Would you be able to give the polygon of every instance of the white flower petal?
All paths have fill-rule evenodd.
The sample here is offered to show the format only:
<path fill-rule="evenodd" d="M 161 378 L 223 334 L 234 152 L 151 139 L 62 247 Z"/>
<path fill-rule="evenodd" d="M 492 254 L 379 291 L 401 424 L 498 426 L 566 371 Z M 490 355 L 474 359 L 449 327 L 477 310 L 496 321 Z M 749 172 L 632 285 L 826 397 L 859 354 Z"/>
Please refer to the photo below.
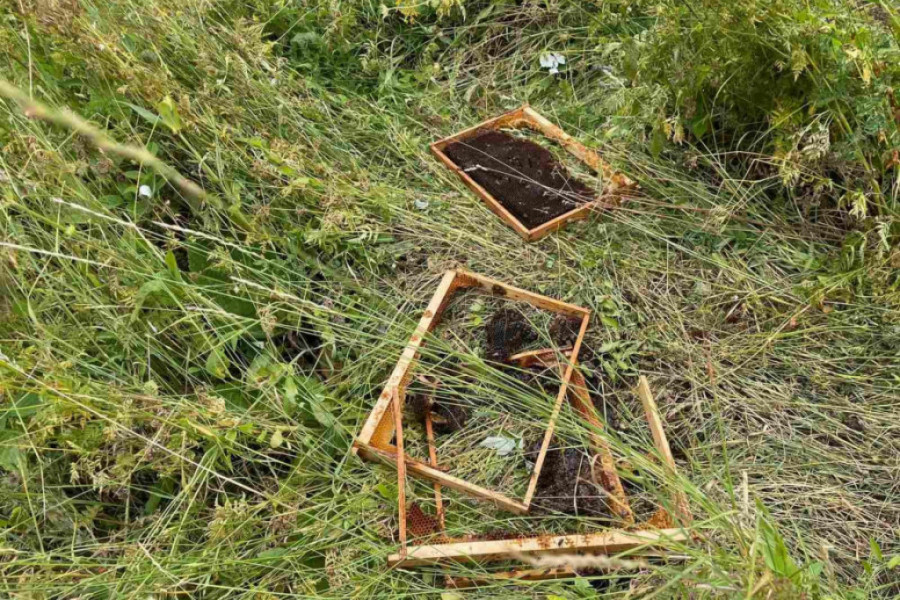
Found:
<path fill-rule="evenodd" d="M 138 196 L 146 198 L 152 198 L 152 189 L 147 185 L 141 185 L 138 190 Z"/>
<path fill-rule="evenodd" d="M 540 56 L 540 63 L 541 67 L 546 68 L 552 68 L 556 66 L 554 57 L 550 53 L 545 53 Z"/>
<path fill-rule="evenodd" d="M 554 75 L 559 73 L 559 71 L 555 66 L 551 68 L 550 67 L 549 72 L 550 74 Z"/>
<path fill-rule="evenodd" d="M 562 65 L 566 64 L 566 59 L 564 55 L 557 53 L 556 52 L 553 56 L 558 64 Z"/>
<path fill-rule="evenodd" d="M 416 199 L 414 202 L 414 206 L 419 210 L 425 210 L 428 208 L 429 204 L 428 200 Z"/>

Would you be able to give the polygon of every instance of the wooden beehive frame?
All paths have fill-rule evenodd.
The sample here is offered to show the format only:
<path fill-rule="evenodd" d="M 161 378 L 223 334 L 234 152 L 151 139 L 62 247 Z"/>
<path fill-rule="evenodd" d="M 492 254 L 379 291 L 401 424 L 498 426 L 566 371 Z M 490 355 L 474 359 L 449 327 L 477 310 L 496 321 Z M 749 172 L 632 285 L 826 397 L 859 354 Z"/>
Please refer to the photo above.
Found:
<path fill-rule="evenodd" d="M 449 562 L 467 562 L 482 563 L 494 561 L 519 560 L 523 557 L 586 554 L 614 554 L 687 541 L 691 538 L 683 528 L 668 528 L 652 530 L 612 530 L 595 533 L 524 538 L 501 540 L 466 541 L 408 547 L 405 556 L 394 554 L 388 558 L 388 566 L 413 567 L 442 564 Z M 506 578 L 515 578 L 509 574 Z"/>
<path fill-rule="evenodd" d="M 634 527 L 587 534 L 530 537 L 507 540 L 469 540 L 407 546 L 404 537 L 401 552 L 388 556 L 388 566 L 412 567 L 453 562 L 486 562 L 502 560 L 518 560 L 523 557 L 568 554 L 609 554 L 646 549 L 690 540 L 690 536 L 683 528 L 679 528 L 664 507 L 659 509 L 649 520 Z M 671 477 L 677 476 L 676 466 L 663 428 L 658 409 L 646 378 L 641 376 L 636 392 L 641 400 L 655 446 L 667 474 Z M 571 569 L 529 569 L 490 574 L 480 578 L 448 578 L 448 585 L 459 587 L 509 580 L 529 580 L 572 576 Z M 593 411 L 583 380 L 577 372 L 572 379 L 570 401 L 574 409 L 594 428 L 602 428 Z M 672 497 L 673 507 L 683 526 L 689 526 L 693 519 L 685 494 L 677 490 Z M 626 497 L 616 498 L 616 485 L 603 484 L 611 496 L 611 506 L 615 512 L 617 503 L 627 512 L 617 511 L 627 528 L 634 523 Z M 553 358 L 550 350 L 518 355 L 520 365 L 535 361 L 549 366 Z M 604 454 L 609 452 L 599 435 L 593 434 L 590 441 L 601 461 L 607 460 Z M 613 466 L 612 471 L 620 491 L 621 484 Z"/>
<path fill-rule="evenodd" d="M 376 403 L 354 442 L 354 451 L 364 458 L 395 466 L 400 471 L 493 503 L 499 507 L 517 514 L 524 514 L 528 512 L 561 408 L 576 366 L 578 354 L 587 328 L 590 313 L 587 309 L 508 285 L 492 279 L 461 270 L 451 270 L 445 274 L 403 352 Z M 403 407 L 412 368 L 426 336 L 439 321 L 443 310 L 454 293 L 461 289 L 477 289 L 509 300 L 523 302 L 545 310 L 581 319 L 580 328 L 569 357 L 561 367 L 562 381 L 524 498 L 520 501 L 444 472 L 435 466 L 408 457 L 391 442 L 398 430 L 399 416 L 394 414 L 395 406 Z"/>
<path fill-rule="evenodd" d="M 444 164 L 458 175 L 487 205 L 490 209 L 527 241 L 535 241 L 560 228 L 570 221 L 586 218 L 591 210 L 597 207 L 611 207 L 618 203 L 623 193 L 635 187 L 634 181 L 615 170 L 596 153 L 586 147 L 527 105 L 486 121 L 431 144 L 432 151 Z M 486 130 L 524 127 L 529 128 L 560 144 L 565 150 L 602 176 L 605 186 L 598 199 L 583 204 L 530 230 L 485 189 L 449 158 L 443 151 L 448 145 L 471 138 Z"/>

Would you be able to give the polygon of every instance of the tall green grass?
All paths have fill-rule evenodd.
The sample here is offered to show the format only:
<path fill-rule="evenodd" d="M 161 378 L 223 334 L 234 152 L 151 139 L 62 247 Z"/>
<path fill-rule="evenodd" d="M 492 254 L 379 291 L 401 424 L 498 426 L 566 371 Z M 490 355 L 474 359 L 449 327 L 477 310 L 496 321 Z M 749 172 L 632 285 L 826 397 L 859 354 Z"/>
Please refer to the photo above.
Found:
<path fill-rule="evenodd" d="M 67 107 L 120 143 L 144 147 L 205 191 L 203 199 L 186 196 L 157 169 L 97 148 L 82 136 L 29 115 L 7 100 L 0 123 L 0 316 L 0 566 L 2 593 L 13 598 L 210 597 L 397 597 L 440 594 L 442 570 L 388 570 L 383 559 L 397 548 L 395 473 L 357 461 L 348 449 L 444 269 L 460 266 L 592 309 L 585 372 L 611 426 L 604 434 L 649 495 L 664 502 L 675 488 L 689 494 L 698 540 L 677 549 L 678 558 L 633 572 L 596 573 L 577 580 L 481 589 L 476 596 L 831 598 L 891 597 L 897 593 L 897 281 L 891 229 L 848 227 L 840 218 L 810 219 L 784 190 L 778 174 L 736 171 L 731 152 L 668 144 L 651 153 L 647 115 L 616 110 L 654 88 L 628 85 L 611 39 L 598 46 L 595 33 L 637 34 L 653 22 L 577 4 L 468 5 L 440 19 L 424 12 L 412 22 L 370 3 L 21 2 L 7 12 L 2 30 L 3 78 L 50 107 Z M 643 185 L 640 198 L 527 246 L 428 154 L 427 143 L 526 101 L 600 151 Z M 682 474 L 671 480 L 656 467 L 633 388 L 639 372 L 650 377 Z M 505 528 L 507 516 L 450 494 L 463 526 Z M 540 415 L 547 398 L 510 389 L 500 376 L 498 407 L 508 400 Z M 538 67 L 540 52 L 566 47 L 570 70 L 554 78 Z M 581 439 L 585 426 L 566 412 L 560 422 L 561 439 Z M 411 493 L 427 498 L 429 487 L 411 483 Z"/>

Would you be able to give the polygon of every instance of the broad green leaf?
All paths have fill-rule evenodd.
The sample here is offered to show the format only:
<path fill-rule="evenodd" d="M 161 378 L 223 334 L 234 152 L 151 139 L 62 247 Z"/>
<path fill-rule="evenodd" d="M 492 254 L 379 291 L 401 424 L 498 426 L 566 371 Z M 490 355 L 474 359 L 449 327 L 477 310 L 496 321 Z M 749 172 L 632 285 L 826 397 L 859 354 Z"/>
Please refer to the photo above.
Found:
<path fill-rule="evenodd" d="M 223 351 L 219 347 L 209 353 L 205 362 L 205 370 L 211 375 L 218 378 L 224 378 L 228 372 L 229 362 Z"/>
<path fill-rule="evenodd" d="M 269 355 L 264 353 L 256 356 L 253 360 L 247 372 L 248 381 L 257 386 L 262 386 L 268 383 L 276 383 L 282 371 L 279 363 L 273 363 Z"/>
<path fill-rule="evenodd" d="M 143 284 L 139 289 L 135 301 L 135 314 L 139 311 L 150 296 L 167 292 L 168 290 L 166 283 L 160 279 L 151 279 Z"/>
<path fill-rule="evenodd" d="M 172 250 L 167 250 L 165 257 L 165 262 L 169 270 L 173 276 L 177 278 L 180 277 L 179 270 L 176 258 Z"/>
<path fill-rule="evenodd" d="M 296 382 L 292 376 L 289 376 L 284 379 L 283 386 L 283 391 L 285 395 L 285 400 L 290 408 L 295 408 L 297 396 L 299 392 Z"/>
<path fill-rule="evenodd" d="M 287 548 L 270 548 L 272 549 L 265 550 L 261 552 L 256 555 L 256 559 L 260 559 L 264 560 L 269 559 L 276 559 L 288 554 L 290 550 Z"/>
<path fill-rule="evenodd" d="M 177 107 L 170 96 L 166 96 L 156 107 L 163 122 L 173 133 L 179 133 L 182 128 L 182 123 L 178 112 Z"/>
<path fill-rule="evenodd" d="M 32 416 L 37 413 L 43 402 L 40 395 L 35 393 L 24 393 L 8 406 L 6 410 L 0 412 L 0 431 L 6 427 L 8 422 L 12 425 L 18 424 L 19 419 L 24 419 Z"/>
<path fill-rule="evenodd" d="M 128 106 L 138 115 L 153 125 L 156 125 L 161 119 L 161 117 L 139 106 L 129 103 L 124 103 Z"/>
<path fill-rule="evenodd" d="M 4 469 L 8 471 L 13 471 L 17 470 L 19 465 L 20 453 L 16 439 L 19 437 L 19 433 L 11 430 L 0 430 L 0 469 Z"/>
<path fill-rule="evenodd" d="M 618 330 L 619 326 L 618 322 L 615 318 L 604 315 L 600 315 L 600 319 L 602 324 L 607 327 L 614 330 Z"/>
<path fill-rule="evenodd" d="M 328 411 L 322 405 L 317 399 L 310 398 L 309 404 L 314 418 L 318 423 L 324 427 L 332 427 L 336 421 L 334 416 Z"/>
<path fill-rule="evenodd" d="M 757 506 L 760 513 L 759 522 L 759 531 L 761 538 L 761 547 L 766 564 L 774 574 L 788 578 L 792 577 L 798 573 L 798 568 L 791 558 L 787 547 L 782 537 L 775 527 L 769 520 L 767 512 L 763 504 L 757 500 Z"/>
<path fill-rule="evenodd" d="M 383 483 L 378 483 L 375 488 L 379 495 L 385 499 L 392 502 L 396 502 L 398 498 L 398 492 L 396 487 Z"/>
<path fill-rule="evenodd" d="M 708 118 L 706 116 L 694 119 L 691 125 L 692 132 L 697 139 L 702 138 L 705 133 L 707 132 L 709 124 Z"/>
<path fill-rule="evenodd" d="M 666 138 L 665 134 L 660 128 L 655 128 L 651 135 L 649 150 L 651 154 L 654 158 L 658 158 L 665 146 Z"/>
<path fill-rule="evenodd" d="M 279 448 L 283 443 L 284 439 L 282 430 L 280 428 L 275 430 L 271 437 L 269 441 L 269 446 L 274 449 Z"/>
<path fill-rule="evenodd" d="M 883 561 L 883 555 L 880 546 L 874 538 L 870 538 L 869 541 L 871 553 L 871 556 L 875 559 L 879 561 Z"/>

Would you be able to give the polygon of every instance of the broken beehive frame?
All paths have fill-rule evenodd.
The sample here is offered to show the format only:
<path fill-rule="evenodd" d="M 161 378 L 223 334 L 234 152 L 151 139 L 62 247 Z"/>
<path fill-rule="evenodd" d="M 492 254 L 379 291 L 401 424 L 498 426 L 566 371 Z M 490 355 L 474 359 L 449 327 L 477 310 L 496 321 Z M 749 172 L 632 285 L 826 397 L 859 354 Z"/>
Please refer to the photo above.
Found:
<path fill-rule="evenodd" d="M 578 353 L 587 328 L 590 313 L 587 309 L 514 287 L 489 278 L 462 270 L 451 270 L 445 274 L 403 352 L 377 402 L 354 442 L 354 451 L 366 459 L 393 465 L 403 472 L 493 503 L 499 507 L 517 514 L 527 514 L 553 434 L 555 423 L 568 392 L 569 383 L 575 373 Z M 391 442 L 397 433 L 398 445 L 403 443 L 399 415 L 395 413 L 397 405 L 402 410 L 413 365 L 426 336 L 440 320 L 442 312 L 455 292 L 462 289 L 476 289 L 513 301 L 523 302 L 548 311 L 581 319 L 579 332 L 572 348 L 570 358 L 560 367 L 562 380 L 524 498 L 518 500 L 446 473 L 434 464 L 436 459 L 432 459 L 429 464 L 408 457 Z"/>
<path fill-rule="evenodd" d="M 665 509 L 661 507 L 648 521 L 636 525 L 609 447 L 599 433 L 603 427 L 588 394 L 584 378 L 576 368 L 578 355 L 587 327 L 590 313 L 587 309 L 533 293 L 464 270 L 452 270 L 445 274 L 353 445 L 353 451 L 364 458 L 393 466 L 398 469 L 401 550 L 388 558 L 389 565 L 408 567 L 452 561 L 473 561 L 512 560 L 527 556 L 574 553 L 609 554 L 687 541 L 689 535 L 679 527 Z M 559 369 L 562 381 L 524 499 L 517 500 L 450 475 L 439 467 L 433 443 L 433 434 L 429 433 L 429 463 L 411 458 L 403 452 L 402 411 L 414 364 L 427 335 L 436 325 L 453 294 L 462 289 L 475 289 L 510 300 L 523 302 L 553 312 L 581 319 L 579 332 L 571 348 L 556 348 L 524 352 L 510 358 L 510 362 L 524 368 L 535 365 Z M 443 530 L 443 511 L 440 493 L 441 485 L 490 502 L 501 508 L 519 514 L 528 512 L 562 405 L 566 399 L 591 428 L 590 443 L 595 454 L 594 479 L 606 490 L 612 512 L 619 517 L 623 528 L 598 533 L 528 537 L 506 540 L 448 540 L 438 543 L 408 546 L 406 536 L 405 475 L 409 474 L 433 482 L 438 510 L 439 529 Z M 645 378 L 641 377 L 637 392 L 641 399 L 654 443 L 668 475 L 676 475 L 676 468 L 655 402 Z M 676 492 L 673 503 L 682 526 L 690 524 L 692 518 L 684 493 Z M 540 577 L 544 570 L 540 572 L 510 571 L 505 578 Z M 547 576 L 565 576 L 561 570 L 550 569 Z M 426 429 L 430 420 L 426 414 Z"/>
<path fill-rule="evenodd" d="M 485 562 L 567 554 L 611 554 L 661 547 L 690 540 L 690 535 L 683 527 L 690 525 L 693 519 L 685 495 L 680 491 L 674 491 L 672 502 L 682 528 L 662 506 L 646 521 L 636 525 L 608 447 L 599 435 L 592 430 L 591 443 L 600 463 L 601 481 L 610 496 L 610 506 L 621 518 L 625 528 L 595 533 L 552 536 L 546 535 L 505 540 L 462 540 L 403 547 L 400 553 L 388 556 L 389 566 L 410 567 L 455 562 Z M 677 476 L 675 463 L 662 425 L 657 406 L 645 377 L 641 376 L 636 392 L 641 399 L 654 444 L 668 475 Z M 448 577 L 448 584 L 457 587 L 507 580 L 529 580 L 570 576 L 570 568 L 516 570 L 490 574 L 478 579 Z M 575 410 L 594 429 L 602 429 L 580 374 L 573 376 L 569 400 Z M 513 357 L 521 366 L 539 363 L 550 367 L 557 359 L 553 357 L 553 350 L 522 353 Z"/>
<path fill-rule="evenodd" d="M 614 554 L 642 548 L 658 547 L 667 543 L 685 542 L 689 539 L 689 534 L 679 527 L 655 530 L 613 530 L 595 533 L 567 535 L 547 535 L 506 540 L 477 540 L 413 546 L 408 547 L 406 555 L 394 554 L 388 558 L 388 566 L 411 567 L 442 564 L 448 562 L 486 562 L 508 560 L 519 560 L 524 557 L 585 554 Z"/>
<path fill-rule="evenodd" d="M 615 513 L 626 527 L 634 524 L 634 517 L 615 466 L 615 462 L 607 443 L 598 433 L 604 428 L 591 402 L 583 375 L 577 370 L 572 375 L 569 399 L 570 406 L 591 426 L 590 438 L 595 456 L 593 471 L 594 480 L 606 491 L 610 509 Z M 555 348 L 526 352 L 514 356 L 509 359 L 523 369 L 537 364 L 546 367 L 564 369 L 564 363 L 559 360 L 559 353 Z"/>
<path fill-rule="evenodd" d="M 491 210 L 527 241 L 535 241 L 560 228 L 570 221 L 586 218 L 591 210 L 597 207 L 609 208 L 618 204 L 622 194 L 636 187 L 634 182 L 625 175 L 615 170 L 596 153 L 586 147 L 526 104 L 520 108 L 488 120 L 431 144 L 432 151 L 443 163 L 460 177 L 468 187 L 480 197 Z M 508 128 L 518 129 L 523 127 L 531 129 L 560 144 L 564 149 L 602 177 L 605 187 L 598 199 L 581 205 L 532 229 L 528 228 L 487 191 L 446 155 L 443 150 L 451 144 L 471 138 L 486 130 Z"/>

